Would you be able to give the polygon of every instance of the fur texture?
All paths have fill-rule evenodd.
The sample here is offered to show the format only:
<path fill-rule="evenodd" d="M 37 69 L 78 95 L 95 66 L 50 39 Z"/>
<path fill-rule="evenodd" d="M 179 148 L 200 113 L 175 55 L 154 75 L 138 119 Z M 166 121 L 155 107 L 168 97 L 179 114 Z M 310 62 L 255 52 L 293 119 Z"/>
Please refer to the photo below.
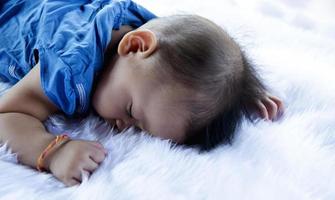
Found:
<path fill-rule="evenodd" d="M 324 1 L 322 11 L 318 13 L 314 5 L 321 5 L 321 1 L 291 1 L 281 0 L 266 2 L 257 0 L 253 1 L 213 0 L 204 2 L 187 0 L 157 1 L 142 0 L 137 2 L 160 15 L 165 15 L 182 11 L 188 13 L 196 13 L 213 20 L 225 28 L 243 47 L 259 66 L 260 73 L 266 84 L 270 86 L 272 93 L 281 97 L 284 101 L 286 109 L 285 113 L 279 121 L 272 123 L 259 120 L 257 124 L 243 123 L 232 146 L 221 146 L 207 154 L 198 154 L 196 150 L 179 147 L 171 147 L 169 142 L 148 136 L 144 133 L 135 134 L 133 128 L 121 134 L 113 135 L 113 130 L 103 121 L 92 115 L 85 119 L 69 120 L 60 115 L 50 117 L 46 124 L 49 131 L 56 134 L 64 131 L 70 133 L 72 137 L 101 141 L 109 152 L 107 158 L 96 172 L 79 186 L 67 188 L 50 174 L 40 173 L 33 169 L 17 164 L 15 155 L 4 144 L 0 148 L 0 199 L 166 199 L 256 199 L 335 200 L 335 106 L 335 86 L 334 82 L 335 68 L 335 23 L 328 20 L 331 14 L 327 12 L 327 7 L 331 7 L 332 1 Z M 9 86 L 5 84 L 0 84 L 3 90 Z"/>

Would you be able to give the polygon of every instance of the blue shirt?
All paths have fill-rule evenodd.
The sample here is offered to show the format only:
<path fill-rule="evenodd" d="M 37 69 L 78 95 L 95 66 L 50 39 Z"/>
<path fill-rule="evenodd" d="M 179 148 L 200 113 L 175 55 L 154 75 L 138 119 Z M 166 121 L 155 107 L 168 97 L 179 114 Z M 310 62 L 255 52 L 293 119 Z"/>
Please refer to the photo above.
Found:
<path fill-rule="evenodd" d="M 76 113 L 84 113 L 88 110 L 93 82 L 103 65 L 104 54 L 112 36 L 112 30 L 117 30 L 123 25 L 130 25 L 136 28 L 157 16 L 130 0 L 14 0 L 4 1 L 0 5 L 0 78 L 4 81 L 14 84 L 26 75 L 35 64 L 34 54 L 38 53 L 40 61 L 40 67 L 41 85 L 44 92 L 53 103 L 67 115 L 72 115 Z"/>

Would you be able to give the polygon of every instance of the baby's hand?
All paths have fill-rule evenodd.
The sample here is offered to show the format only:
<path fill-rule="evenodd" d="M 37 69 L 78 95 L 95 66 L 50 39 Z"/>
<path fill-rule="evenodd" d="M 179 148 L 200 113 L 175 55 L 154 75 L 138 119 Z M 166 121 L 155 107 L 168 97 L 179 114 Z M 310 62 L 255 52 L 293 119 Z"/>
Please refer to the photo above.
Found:
<path fill-rule="evenodd" d="M 266 93 L 262 99 L 258 99 L 255 103 L 256 109 L 257 114 L 262 118 L 266 120 L 272 120 L 272 121 L 276 120 L 280 118 L 284 112 L 284 106 L 282 100 L 277 97 L 272 95 L 268 93 Z"/>
<path fill-rule="evenodd" d="M 54 176 L 68 186 L 72 186 L 81 183 L 82 179 L 82 172 L 91 174 L 99 165 L 105 158 L 107 152 L 101 144 L 96 142 L 79 140 L 71 140 L 62 146 L 53 153 L 47 157 L 46 164 L 47 168 L 54 174 Z"/>

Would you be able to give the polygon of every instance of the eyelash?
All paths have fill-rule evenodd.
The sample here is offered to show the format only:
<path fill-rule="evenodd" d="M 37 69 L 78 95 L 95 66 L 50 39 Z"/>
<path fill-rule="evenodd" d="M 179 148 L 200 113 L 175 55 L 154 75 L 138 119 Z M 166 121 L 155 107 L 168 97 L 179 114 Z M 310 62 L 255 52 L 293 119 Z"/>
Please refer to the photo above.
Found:
<path fill-rule="evenodd" d="M 127 112 L 129 117 L 132 118 L 133 118 L 132 113 L 132 105 L 131 103 Z"/>

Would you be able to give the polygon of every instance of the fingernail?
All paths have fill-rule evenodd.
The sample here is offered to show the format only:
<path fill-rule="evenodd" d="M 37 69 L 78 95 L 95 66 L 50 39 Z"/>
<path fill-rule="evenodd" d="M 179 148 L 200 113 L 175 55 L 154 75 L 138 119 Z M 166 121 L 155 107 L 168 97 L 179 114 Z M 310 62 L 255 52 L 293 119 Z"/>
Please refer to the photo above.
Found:
<path fill-rule="evenodd" d="M 100 149 L 103 149 L 102 145 L 94 143 L 94 145 Z"/>

